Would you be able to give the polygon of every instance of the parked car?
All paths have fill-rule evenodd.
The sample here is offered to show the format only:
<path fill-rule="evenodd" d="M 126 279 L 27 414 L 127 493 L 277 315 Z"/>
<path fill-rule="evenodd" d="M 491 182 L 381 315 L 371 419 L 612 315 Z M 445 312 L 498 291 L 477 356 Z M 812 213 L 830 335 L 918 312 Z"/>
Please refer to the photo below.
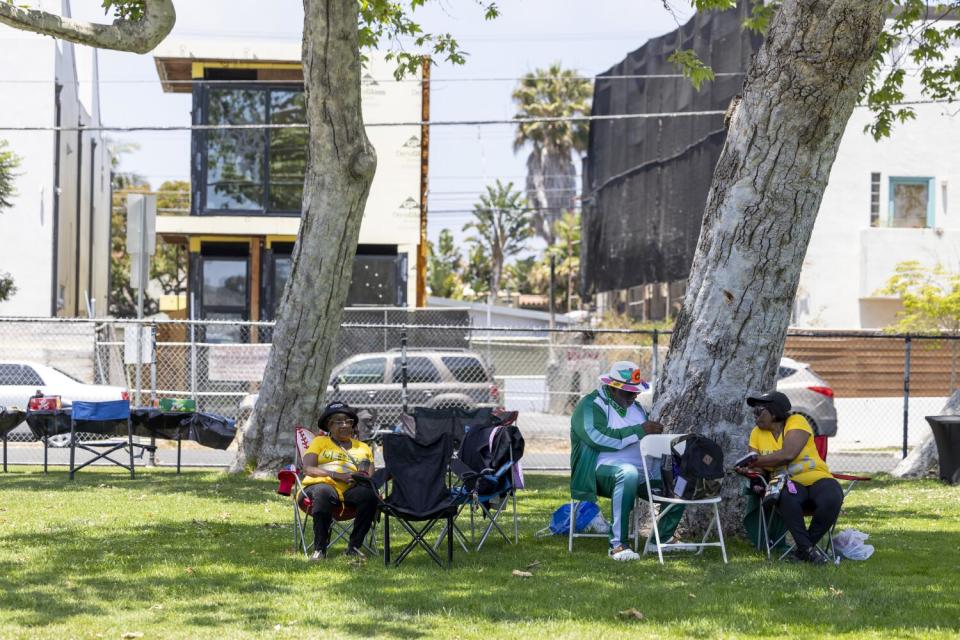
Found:
<path fill-rule="evenodd" d="M 116 386 L 87 384 L 54 367 L 27 361 L 0 361 L 0 406 L 26 409 L 29 398 L 39 391 L 44 395 L 60 396 L 63 405 L 69 405 L 76 400 L 85 401 L 103 401 L 129 399 L 128 389 Z M 18 426 L 9 436 L 15 440 L 19 434 L 30 433 L 25 423 Z"/>
<path fill-rule="evenodd" d="M 420 406 L 431 407 L 461 407 L 467 409 L 500 406 L 501 398 L 490 368 L 479 354 L 467 350 L 407 349 L 407 405 L 409 409 Z M 327 390 L 327 401 L 342 401 L 358 409 L 372 410 L 381 424 L 395 424 L 403 411 L 402 379 L 403 375 L 401 352 L 397 349 L 385 352 L 364 353 L 352 356 L 334 367 Z M 241 401 L 238 421 L 246 419 L 256 404 L 257 394 L 250 394 Z"/>
<path fill-rule="evenodd" d="M 777 390 L 783 392 L 790 400 L 793 412 L 804 416 L 810 424 L 815 434 L 831 437 L 836 435 L 838 426 L 836 409 L 834 403 L 834 393 L 830 385 L 810 368 L 808 364 L 798 362 L 790 358 L 782 357 L 777 376 Z M 638 400 L 643 408 L 649 412 L 652 407 L 653 393 L 653 384 L 651 388 L 640 394 Z"/>

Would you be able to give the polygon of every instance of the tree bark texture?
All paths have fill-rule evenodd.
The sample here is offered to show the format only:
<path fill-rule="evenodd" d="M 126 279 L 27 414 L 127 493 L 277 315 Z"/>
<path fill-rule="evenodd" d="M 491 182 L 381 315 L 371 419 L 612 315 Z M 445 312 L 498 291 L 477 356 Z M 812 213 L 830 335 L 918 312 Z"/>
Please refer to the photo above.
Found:
<path fill-rule="evenodd" d="M 305 182 L 302 221 L 293 255 L 292 272 L 281 303 L 263 383 L 253 415 L 245 427 L 234 470 L 253 468 L 257 472 L 268 472 L 292 460 L 294 446 L 293 431 L 297 424 L 313 427 L 322 410 L 344 303 L 348 292 L 362 217 L 376 166 L 376 153 L 366 137 L 362 116 L 358 32 L 358 6 L 355 0 L 304 0 L 303 61 L 309 135 L 309 159 Z"/>
<path fill-rule="evenodd" d="M 576 170 L 570 156 L 569 152 L 564 156 L 539 143 L 534 143 L 534 147 L 528 156 L 527 161 L 526 193 L 529 206 L 533 209 L 533 220 L 536 233 L 545 240 L 550 247 L 555 241 L 555 224 L 564 211 L 573 210 L 577 191 L 576 180 Z"/>
<path fill-rule="evenodd" d="M 746 77 L 742 99 L 732 115 L 725 145 L 716 167 L 682 310 L 676 321 L 662 375 L 658 381 L 654 413 L 671 432 L 700 432 L 718 441 L 730 462 L 745 451 L 753 417 L 744 401 L 748 394 L 772 390 L 808 242 L 840 140 L 867 75 L 884 19 L 885 0 L 786 0 L 778 11 Z M 731 501 L 724 507 L 729 520 L 736 521 L 743 510 Z M 732 500 L 739 490 L 732 479 L 725 486 L 726 497 Z"/>
<path fill-rule="evenodd" d="M 172 0 L 145 0 L 143 17 L 138 20 L 118 19 L 109 25 L 79 21 L 44 11 L 18 7 L 16 4 L 0 1 L 0 22 L 21 30 L 33 32 L 92 47 L 145 54 L 154 49 L 171 31 L 176 21 L 176 16 Z"/>

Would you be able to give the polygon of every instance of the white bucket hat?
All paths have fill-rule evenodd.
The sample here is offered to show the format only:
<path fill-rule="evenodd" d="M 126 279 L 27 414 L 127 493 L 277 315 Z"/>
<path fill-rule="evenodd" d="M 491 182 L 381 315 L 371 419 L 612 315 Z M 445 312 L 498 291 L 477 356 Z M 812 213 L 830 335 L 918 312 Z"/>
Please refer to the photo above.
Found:
<path fill-rule="evenodd" d="M 641 376 L 641 371 L 636 363 L 628 361 L 619 361 L 612 364 L 609 372 L 599 377 L 600 382 L 611 387 L 618 388 L 631 393 L 638 393 L 650 387 Z"/>

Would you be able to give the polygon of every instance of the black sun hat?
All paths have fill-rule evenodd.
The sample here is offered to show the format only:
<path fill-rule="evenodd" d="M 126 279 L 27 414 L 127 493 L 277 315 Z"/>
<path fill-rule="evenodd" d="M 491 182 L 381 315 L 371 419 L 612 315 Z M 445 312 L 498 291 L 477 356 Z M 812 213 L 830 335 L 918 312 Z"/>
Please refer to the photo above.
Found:
<path fill-rule="evenodd" d="M 348 416 L 356 423 L 359 419 L 354 409 L 345 403 L 336 401 L 328 404 L 319 418 L 317 422 L 317 427 L 326 431 L 326 422 L 333 416 L 337 414 L 342 414 Z"/>
<path fill-rule="evenodd" d="M 786 395 L 778 391 L 773 391 L 758 395 L 748 397 L 746 401 L 749 406 L 753 407 L 760 406 L 764 406 L 768 408 L 773 416 L 780 420 L 786 419 L 792 407 L 790 400 Z"/>

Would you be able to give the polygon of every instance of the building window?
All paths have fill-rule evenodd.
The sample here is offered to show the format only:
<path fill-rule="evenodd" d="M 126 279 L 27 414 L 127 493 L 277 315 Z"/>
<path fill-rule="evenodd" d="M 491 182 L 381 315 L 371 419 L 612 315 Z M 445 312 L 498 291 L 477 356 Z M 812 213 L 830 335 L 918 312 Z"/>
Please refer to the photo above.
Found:
<path fill-rule="evenodd" d="M 934 197 L 933 178 L 891 177 L 890 181 L 888 227 L 905 228 L 927 228 L 933 226 L 934 212 Z"/>
<path fill-rule="evenodd" d="M 303 187 L 306 165 L 308 136 L 306 128 L 280 129 L 251 128 L 197 131 L 199 164 L 196 168 L 201 213 L 215 214 L 230 213 L 265 213 L 297 215 L 301 212 Z M 198 83 L 201 124 L 213 125 L 305 124 L 305 98 L 301 88 L 257 85 L 225 85 L 215 82 Z"/>
<path fill-rule="evenodd" d="M 205 256 L 201 256 L 200 267 L 201 274 L 200 317 L 206 320 L 232 320 L 241 321 L 248 319 L 248 285 L 249 279 L 247 258 L 226 256 Z M 208 343 L 226 343 L 245 342 L 248 334 L 246 327 L 238 325 L 207 325 L 205 339 Z"/>
<path fill-rule="evenodd" d="M 880 226 L 880 203 L 881 181 L 881 173 L 871 173 L 870 192 L 870 227 L 876 227 Z"/>

